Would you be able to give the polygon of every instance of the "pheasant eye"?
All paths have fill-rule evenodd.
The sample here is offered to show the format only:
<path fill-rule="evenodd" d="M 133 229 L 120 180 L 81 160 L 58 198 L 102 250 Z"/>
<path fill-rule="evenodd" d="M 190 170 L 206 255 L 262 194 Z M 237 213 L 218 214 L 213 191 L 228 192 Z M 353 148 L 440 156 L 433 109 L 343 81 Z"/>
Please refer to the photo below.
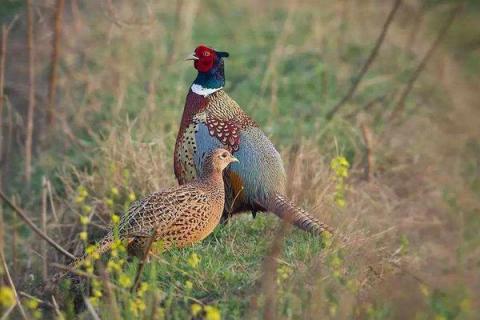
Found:
<path fill-rule="evenodd" d="M 227 158 L 228 154 L 225 152 L 221 154 L 221 158 L 225 158 L 223 159 Z"/>
<path fill-rule="evenodd" d="M 206 51 L 203 53 L 203 56 L 207 57 L 210 56 L 210 52 Z"/>

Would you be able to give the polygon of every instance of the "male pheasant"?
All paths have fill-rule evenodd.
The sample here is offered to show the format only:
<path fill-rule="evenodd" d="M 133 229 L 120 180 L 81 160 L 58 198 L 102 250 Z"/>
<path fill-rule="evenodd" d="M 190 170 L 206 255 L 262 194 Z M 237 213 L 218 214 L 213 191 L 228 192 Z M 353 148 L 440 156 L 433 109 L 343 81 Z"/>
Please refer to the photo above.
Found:
<path fill-rule="evenodd" d="M 230 152 L 224 149 L 218 148 L 208 153 L 203 162 L 203 170 L 199 178 L 187 184 L 173 188 L 153 193 L 143 199 L 133 203 L 125 215 L 123 215 L 119 223 L 118 232 L 119 239 L 128 241 L 127 249 L 129 254 L 141 258 L 147 254 L 146 250 L 151 237 L 155 234 L 155 241 L 163 240 L 163 248 L 167 249 L 173 246 L 178 247 L 185 247 L 200 241 L 209 235 L 219 223 L 223 212 L 225 196 L 222 172 L 230 163 L 239 161 Z M 97 245 L 97 253 L 102 254 L 109 250 L 114 240 L 114 234 L 111 230 Z M 69 265 L 69 269 L 75 269 L 81 265 L 86 256 L 77 259 Z M 56 284 L 66 273 L 56 274 L 51 283 Z"/>
<path fill-rule="evenodd" d="M 333 232 L 326 224 L 320 222 L 291 201 L 285 196 L 286 186 L 286 176 L 281 157 L 271 142 L 257 125 L 223 89 L 225 82 L 223 58 L 230 56 L 227 52 L 221 52 L 200 44 L 186 60 L 194 60 L 194 66 L 198 73 L 186 97 L 186 101 L 174 151 L 174 171 L 180 185 L 191 182 L 204 172 L 203 160 L 210 150 L 220 147 L 227 149 L 239 159 L 239 163 L 233 164 L 224 172 L 226 198 L 223 219 L 240 212 L 251 211 L 255 217 L 256 211 L 269 211 L 302 229 L 317 234 L 326 231 Z"/>

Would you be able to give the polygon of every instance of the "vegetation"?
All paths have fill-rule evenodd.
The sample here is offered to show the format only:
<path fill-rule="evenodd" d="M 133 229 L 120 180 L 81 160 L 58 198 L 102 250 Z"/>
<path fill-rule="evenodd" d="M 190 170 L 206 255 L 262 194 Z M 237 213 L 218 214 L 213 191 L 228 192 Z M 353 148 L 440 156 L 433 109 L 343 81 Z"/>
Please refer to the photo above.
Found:
<path fill-rule="evenodd" d="M 92 253 L 94 244 L 132 201 L 160 188 L 176 184 L 173 173 L 173 149 L 186 92 L 195 75 L 192 65 L 182 60 L 200 42 L 231 53 L 226 62 L 227 92 L 255 119 L 281 151 L 289 175 L 289 195 L 338 230 L 334 237 L 316 237 L 282 225 L 275 216 L 244 214 L 219 228 L 201 244 L 155 255 L 141 273 L 137 290 L 131 290 L 141 261 L 127 258 L 120 240 L 106 257 L 90 256 L 83 271 L 90 280 L 88 288 L 63 282 L 54 299 L 42 292 L 44 281 L 69 262 L 24 225 L 9 205 L 2 201 L 0 233 L 1 256 L 0 313 L 15 318 L 187 319 L 329 319 L 473 319 L 480 310 L 479 248 L 480 244 L 480 133 L 478 101 L 479 22 L 480 8 L 476 0 L 466 1 L 417 77 L 412 77 L 459 2 L 403 0 L 386 30 L 385 21 L 395 1 L 243 2 L 201 1 L 65 1 L 58 59 L 54 121 L 48 120 L 51 59 L 53 16 L 59 1 L 33 1 L 35 86 L 29 88 L 26 9 L 23 1 L 0 2 L 0 20 L 8 34 L 2 54 L 6 57 L 1 105 L 1 190 L 44 231 L 71 254 Z M 346 95 L 383 30 L 387 31 L 378 51 L 351 98 L 329 120 L 327 114 Z M 33 132 L 31 180 L 25 176 L 26 127 L 29 91 L 36 98 Z"/>

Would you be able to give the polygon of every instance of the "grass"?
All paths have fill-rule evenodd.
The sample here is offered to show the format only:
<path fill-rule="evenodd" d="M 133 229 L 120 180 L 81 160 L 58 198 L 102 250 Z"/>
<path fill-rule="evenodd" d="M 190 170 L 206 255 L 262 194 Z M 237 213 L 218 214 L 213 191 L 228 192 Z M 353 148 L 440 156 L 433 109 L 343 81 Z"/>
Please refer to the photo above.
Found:
<path fill-rule="evenodd" d="M 52 180 L 55 216 L 48 205 L 48 233 L 72 253 L 81 254 L 86 244 L 80 237 L 82 216 L 89 216 L 88 233 L 90 243 L 102 236 L 113 214 L 124 212 L 132 200 L 153 191 L 176 184 L 173 174 L 172 153 L 186 92 L 195 75 L 192 65 L 182 60 L 200 41 L 231 53 L 226 62 L 227 92 L 257 121 L 281 152 L 289 175 L 289 196 L 346 235 L 348 240 L 318 238 L 293 229 L 277 239 L 280 222 L 272 215 L 260 214 L 254 219 L 248 213 L 217 229 L 205 241 L 190 248 L 162 253 L 146 266 L 141 279 L 149 288 L 132 295 L 122 281 L 135 278 L 138 261 L 129 261 L 107 281 L 98 282 L 102 297 L 90 300 L 94 307 L 75 316 L 70 290 L 61 289 L 57 297 L 64 318 L 90 318 L 95 311 L 104 320 L 120 314 L 123 318 L 182 319 L 188 318 L 225 319 L 260 318 L 281 319 L 317 318 L 402 319 L 473 319 L 480 308 L 478 268 L 479 182 L 478 110 L 474 108 L 478 95 L 474 58 L 477 51 L 464 51 L 461 38 L 450 36 L 415 84 L 404 111 L 395 122 L 387 121 L 398 94 L 427 49 L 444 18 L 451 2 L 428 2 L 423 22 L 413 29 L 421 3 L 414 1 L 403 4 L 377 57 L 354 96 L 332 122 L 325 119 L 326 113 L 345 93 L 369 53 L 391 4 L 377 1 L 356 2 L 286 3 L 255 4 L 247 2 L 226 3 L 217 1 L 165 3 L 149 2 L 139 5 L 119 0 L 114 7 L 93 2 L 73 3 L 66 13 L 59 80 L 58 120 L 55 129 L 44 128 L 41 99 L 35 133 L 49 137 L 44 141 L 37 141 L 32 187 L 26 188 L 19 173 L 23 167 L 23 148 L 14 147 L 8 158 L 9 170 L 2 169 L 4 188 L 38 223 L 41 211 L 42 175 Z M 67 263 L 53 252 L 42 258 L 38 239 L 5 207 L 3 211 L 2 247 L 17 289 L 51 303 L 51 297 L 41 295 L 41 262 L 47 258 L 51 275 L 56 271 L 52 263 Z M 363 123 L 374 133 L 374 175 L 370 181 L 364 180 L 365 146 L 361 129 Z M 48 70 L 47 25 L 39 19 L 37 33 L 37 70 Z M 470 18 L 452 27 L 452 34 L 465 35 L 465 44 L 473 38 L 478 9 L 473 1 L 465 14 Z M 50 318 L 55 312 L 50 308 L 42 309 L 26 296 L 20 297 L 29 316 Z M 7 85 L 22 88 L 21 65 L 9 57 Z M 350 174 L 344 182 L 338 180 L 330 162 L 343 155 L 350 164 Z M 12 32 L 10 57 L 21 54 L 22 25 Z M 23 116 L 19 98 L 10 89 L 9 98 L 19 119 Z M 23 128 L 20 123 L 11 125 L 20 142 Z M 1 290 L 0 312 L 8 310 L 4 301 Z M 49 12 L 49 5 L 37 7 L 40 13 Z M 22 13 L 16 3 L 7 8 Z M 103 261 L 116 260 L 108 256 Z"/>

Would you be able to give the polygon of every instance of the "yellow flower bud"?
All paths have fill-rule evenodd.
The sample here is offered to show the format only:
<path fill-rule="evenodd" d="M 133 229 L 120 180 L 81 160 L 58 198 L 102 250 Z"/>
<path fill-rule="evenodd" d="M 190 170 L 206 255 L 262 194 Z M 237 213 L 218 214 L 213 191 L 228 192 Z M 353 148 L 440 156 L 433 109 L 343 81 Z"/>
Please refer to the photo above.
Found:
<path fill-rule="evenodd" d="M 87 214 L 91 212 L 92 211 L 92 207 L 89 205 L 83 205 L 82 207 L 82 211 Z"/>
<path fill-rule="evenodd" d="M 111 208 L 111 206 L 112 208 L 114 204 L 113 199 L 109 198 L 105 199 L 105 202 L 107 206 Z"/>
<path fill-rule="evenodd" d="M 86 231 L 84 231 L 80 232 L 80 236 L 79 234 L 81 240 L 86 241 L 88 237 L 88 235 Z"/>
<path fill-rule="evenodd" d="M 190 257 L 188 259 L 188 263 L 192 268 L 196 268 L 201 260 L 197 254 L 196 253 L 192 253 Z"/>
<path fill-rule="evenodd" d="M 15 304 L 15 299 L 14 294 L 11 288 L 7 286 L 1 286 L 0 289 L 0 305 L 4 307 L 4 308 L 8 308 Z"/>
<path fill-rule="evenodd" d="M 114 187 L 112 187 L 111 190 L 111 194 L 115 197 L 119 195 L 119 191 L 118 188 Z"/>
<path fill-rule="evenodd" d="M 120 217 L 118 215 L 114 214 L 112 214 L 111 219 L 113 224 L 118 224 L 120 221 Z"/>
<path fill-rule="evenodd" d="M 220 312 L 216 307 L 210 306 L 205 306 L 206 315 L 205 318 L 207 320 L 221 320 L 221 316 Z"/>
<path fill-rule="evenodd" d="M 80 219 L 80 223 L 83 225 L 87 225 L 89 222 L 89 217 L 87 216 L 81 216 Z"/>
<path fill-rule="evenodd" d="M 121 287 L 126 288 L 130 287 L 132 284 L 131 280 L 129 276 L 123 273 L 122 273 L 119 278 L 119 283 Z"/>
<path fill-rule="evenodd" d="M 195 303 L 191 305 L 191 310 L 194 317 L 196 317 L 202 310 L 203 309 L 201 305 Z"/>

